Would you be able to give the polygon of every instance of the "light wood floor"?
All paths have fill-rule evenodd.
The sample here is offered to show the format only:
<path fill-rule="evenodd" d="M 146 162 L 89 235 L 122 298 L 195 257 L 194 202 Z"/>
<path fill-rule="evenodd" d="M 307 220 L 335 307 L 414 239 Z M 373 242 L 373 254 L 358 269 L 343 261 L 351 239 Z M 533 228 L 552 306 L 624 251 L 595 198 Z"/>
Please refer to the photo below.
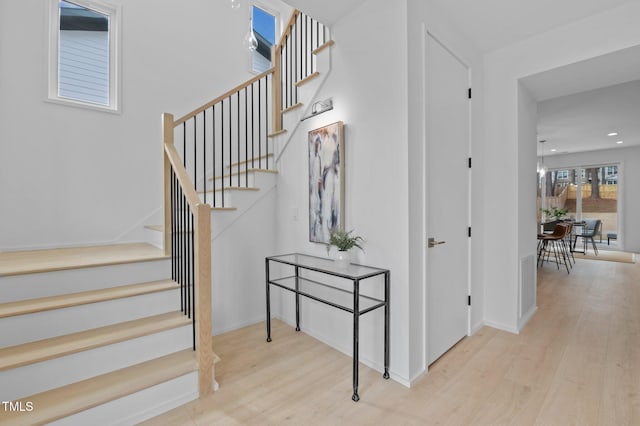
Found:
<path fill-rule="evenodd" d="M 410 390 L 392 381 L 383 380 L 380 373 L 360 365 L 360 403 L 351 402 L 351 365 L 350 358 L 279 322 L 274 323 L 273 342 L 266 344 L 264 326 L 260 324 L 215 337 L 214 344 L 222 359 L 215 371 L 221 389 L 210 397 L 187 404 L 148 422 L 147 425 L 313 425 L 318 424 L 427 425 L 436 424 L 471 425 L 640 425 L 640 265 L 579 259 L 570 275 L 548 264 L 539 270 L 538 312 L 519 336 L 487 327 L 462 341 L 432 366 L 429 373 Z"/>

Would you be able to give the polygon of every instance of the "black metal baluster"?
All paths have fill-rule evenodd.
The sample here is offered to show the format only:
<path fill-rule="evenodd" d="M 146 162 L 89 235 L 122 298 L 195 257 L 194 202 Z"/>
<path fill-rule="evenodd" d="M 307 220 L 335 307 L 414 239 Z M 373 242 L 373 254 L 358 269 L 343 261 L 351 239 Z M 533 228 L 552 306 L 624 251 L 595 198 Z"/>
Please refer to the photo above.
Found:
<path fill-rule="evenodd" d="M 245 171 L 245 187 L 248 187 L 248 130 L 248 108 L 247 87 L 244 88 L 245 100 L 245 153 L 244 157 Z M 238 170 L 240 174 L 240 167 L 239 165 Z"/>
<path fill-rule="evenodd" d="M 262 125 L 261 116 L 261 109 L 262 111 L 261 104 L 261 81 L 263 80 L 258 80 L 258 157 L 259 167 L 260 169 L 261 159 L 261 135 L 262 137 L 261 129 Z"/>
<path fill-rule="evenodd" d="M 254 122 L 255 108 L 255 104 L 254 99 L 255 101 L 254 92 L 254 84 L 256 83 L 252 83 L 251 86 L 251 149 L 251 167 L 254 168 L 255 155 L 254 154 L 254 145 L 255 127 Z M 247 166 L 248 168 L 248 163 Z"/>
<path fill-rule="evenodd" d="M 313 51 L 315 49 L 314 38 L 313 29 L 314 31 L 314 21 L 311 17 L 310 22 L 311 20 L 311 28 L 310 32 L 311 42 L 311 49 L 309 50 Z M 308 71 L 309 73 L 313 73 L 315 71 L 314 66 L 314 59 L 312 54 L 311 56 L 311 61 L 310 66 Z"/>
<path fill-rule="evenodd" d="M 269 80 L 270 76 L 268 74 L 265 78 L 265 92 L 266 90 L 265 99 L 265 110 L 266 122 L 265 129 L 266 161 L 267 166 L 266 167 L 268 170 L 268 143 L 269 139 L 268 134 L 269 112 Z M 270 84 L 273 85 L 273 80 Z M 261 162 L 260 165 L 261 167 Z"/>
<path fill-rule="evenodd" d="M 193 143 L 194 149 L 193 170 L 194 170 L 193 175 L 194 188 L 197 193 L 197 116 L 193 116 Z"/>
<path fill-rule="evenodd" d="M 224 126 L 225 122 L 224 117 L 224 99 L 221 102 L 221 159 L 221 165 L 220 169 L 221 173 L 220 182 L 220 192 L 222 195 L 224 188 Z M 221 206 L 224 207 L 224 197 L 221 197 Z"/>
<path fill-rule="evenodd" d="M 237 155 L 236 162 L 239 163 L 241 155 L 240 152 L 241 141 L 240 140 L 240 90 L 237 93 L 237 115 L 236 119 L 237 123 Z M 242 185 L 240 183 L 241 174 L 239 171 L 239 165 L 238 163 L 237 184 L 238 188 Z M 229 169 L 231 173 L 233 169 L 230 162 L 230 167 Z"/>
<path fill-rule="evenodd" d="M 183 156 L 183 165 L 185 168 L 186 170 L 186 158 L 187 154 L 186 147 L 186 122 L 187 121 L 183 122 L 183 148 L 182 152 Z"/>
<path fill-rule="evenodd" d="M 232 95 L 230 95 L 229 98 L 229 163 L 229 167 L 232 163 L 232 110 L 231 112 L 232 104 Z M 233 186 L 232 179 L 232 174 L 230 168 L 229 170 L 229 187 Z M 224 199 L 224 192 L 222 195 Z"/>
<path fill-rule="evenodd" d="M 212 107 L 212 174 L 213 178 L 212 185 L 212 203 L 213 207 L 216 207 L 216 200 L 215 193 L 216 187 L 215 183 L 216 169 L 216 132 L 215 121 L 216 117 L 215 112 L 215 104 Z"/>
<path fill-rule="evenodd" d="M 309 53 L 308 53 L 310 49 L 309 49 L 307 33 L 308 31 L 308 21 L 309 17 L 305 14 L 304 27 L 304 37 L 305 53 L 304 74 L 305 76 L 309 75 L 308 71 Z"/>

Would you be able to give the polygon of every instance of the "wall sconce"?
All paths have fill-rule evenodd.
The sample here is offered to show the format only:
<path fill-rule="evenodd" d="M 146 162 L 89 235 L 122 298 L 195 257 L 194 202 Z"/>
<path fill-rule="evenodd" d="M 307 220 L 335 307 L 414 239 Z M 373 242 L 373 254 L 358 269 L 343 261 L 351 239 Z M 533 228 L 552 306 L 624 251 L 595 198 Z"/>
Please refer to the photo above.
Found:
<path fill-rule="evenodd" d="M 318 101 L 312 104 L 310 113 L 306 116 L 299 121 L 303 121 L 333 109 L 333 104 L 332 99 L 328 99 L 323 101 Z"/>

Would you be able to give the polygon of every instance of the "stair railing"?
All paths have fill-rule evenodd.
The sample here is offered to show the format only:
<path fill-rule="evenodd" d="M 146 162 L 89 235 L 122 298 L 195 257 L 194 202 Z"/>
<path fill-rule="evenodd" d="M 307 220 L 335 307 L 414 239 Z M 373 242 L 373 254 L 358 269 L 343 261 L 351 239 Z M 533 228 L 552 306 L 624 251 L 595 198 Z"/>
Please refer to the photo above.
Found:
<path fill-rule="evenodd" d="M 213 392 L 214 368 L 213 364 L 211 298 L 211 208 L 201 202 L 188 175 L 181 158 L 174 145 L 174 124 L 172 115 L 164 113 L 163 120 L 165 221 L 165 252 L 171 255 L 172 279 L 180 284 L 181 309 L 184 314 L 192 319 L 193 345 L 198 365 L 199 396 L 203 397 Z"/>
<path fill-rule="evenodd" d="M 315 55 L 328 41 L 328 28 L 318 21 L 299 11 L 295 10 L 287 24 L 279 41 L 274 47 L 272 56 L 275 66 L 274 80 L 281 83 L 274 85 L 273 108 L 273 132 L 282 131 L 282 113 L 298 105 L 298 87 L 301 82 L 316 73 L 316 64 Z"/>
<path fill-rule="evenodd" d="M 249 172 L 254 169 L 270 169 L 270 158 L 273 148 L 269 142 L 269 120 L 272 84 L 274 69 L 271 68 L 193 111 L 174 121 L 174 136 L 177 146 L 181 148 L 181 154 L 183 165 L 193 179 L 195 191 L 200 194 L 204 202 L 214 207 L 228 207 L 224 195 L 224 189 L 250 186 Z"/>
<path fill-rule="evenodd" d="M 211 208 L 227 208 L 224 193 L 228 188 L 250 187 L 249 172 L 258 169 L 263 170 L 272 167 L 273 144 L 269 144 L 269 137 L 282 132 L 282 114 L 298 104 L 298 84 L 316 73 L 315 54 L 328 45 L 328 29 L 322 24 L 295 9 L 279 41 L 273 48 L 273 67 L 176 120 L 172 114 L 163 113 L 164 175 L 164 245 L 166 254 L 171 256 L 172 278 L 181 285 L 181 310 L 193 321 L 193 345 L 199 365 L 199 392 L 201 397 L 210 394 L 213 389 L 214 372 L 212 342 L 211 303 Z"/>

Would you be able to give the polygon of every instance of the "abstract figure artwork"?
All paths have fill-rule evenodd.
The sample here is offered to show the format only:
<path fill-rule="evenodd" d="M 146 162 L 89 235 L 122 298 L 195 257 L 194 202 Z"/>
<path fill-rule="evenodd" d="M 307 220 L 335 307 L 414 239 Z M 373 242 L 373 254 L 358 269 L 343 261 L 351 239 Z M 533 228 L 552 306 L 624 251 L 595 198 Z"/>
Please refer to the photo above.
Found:
<path fill-rule="evenodd" d="M 309 154 L 309 239 L 313 242 L 328 243 L 332 230 L 343 229 L 344 223 L 344 151 L 343 122 L 337 122 L 318 129 L 313 130 L 308 133 Z"/>

